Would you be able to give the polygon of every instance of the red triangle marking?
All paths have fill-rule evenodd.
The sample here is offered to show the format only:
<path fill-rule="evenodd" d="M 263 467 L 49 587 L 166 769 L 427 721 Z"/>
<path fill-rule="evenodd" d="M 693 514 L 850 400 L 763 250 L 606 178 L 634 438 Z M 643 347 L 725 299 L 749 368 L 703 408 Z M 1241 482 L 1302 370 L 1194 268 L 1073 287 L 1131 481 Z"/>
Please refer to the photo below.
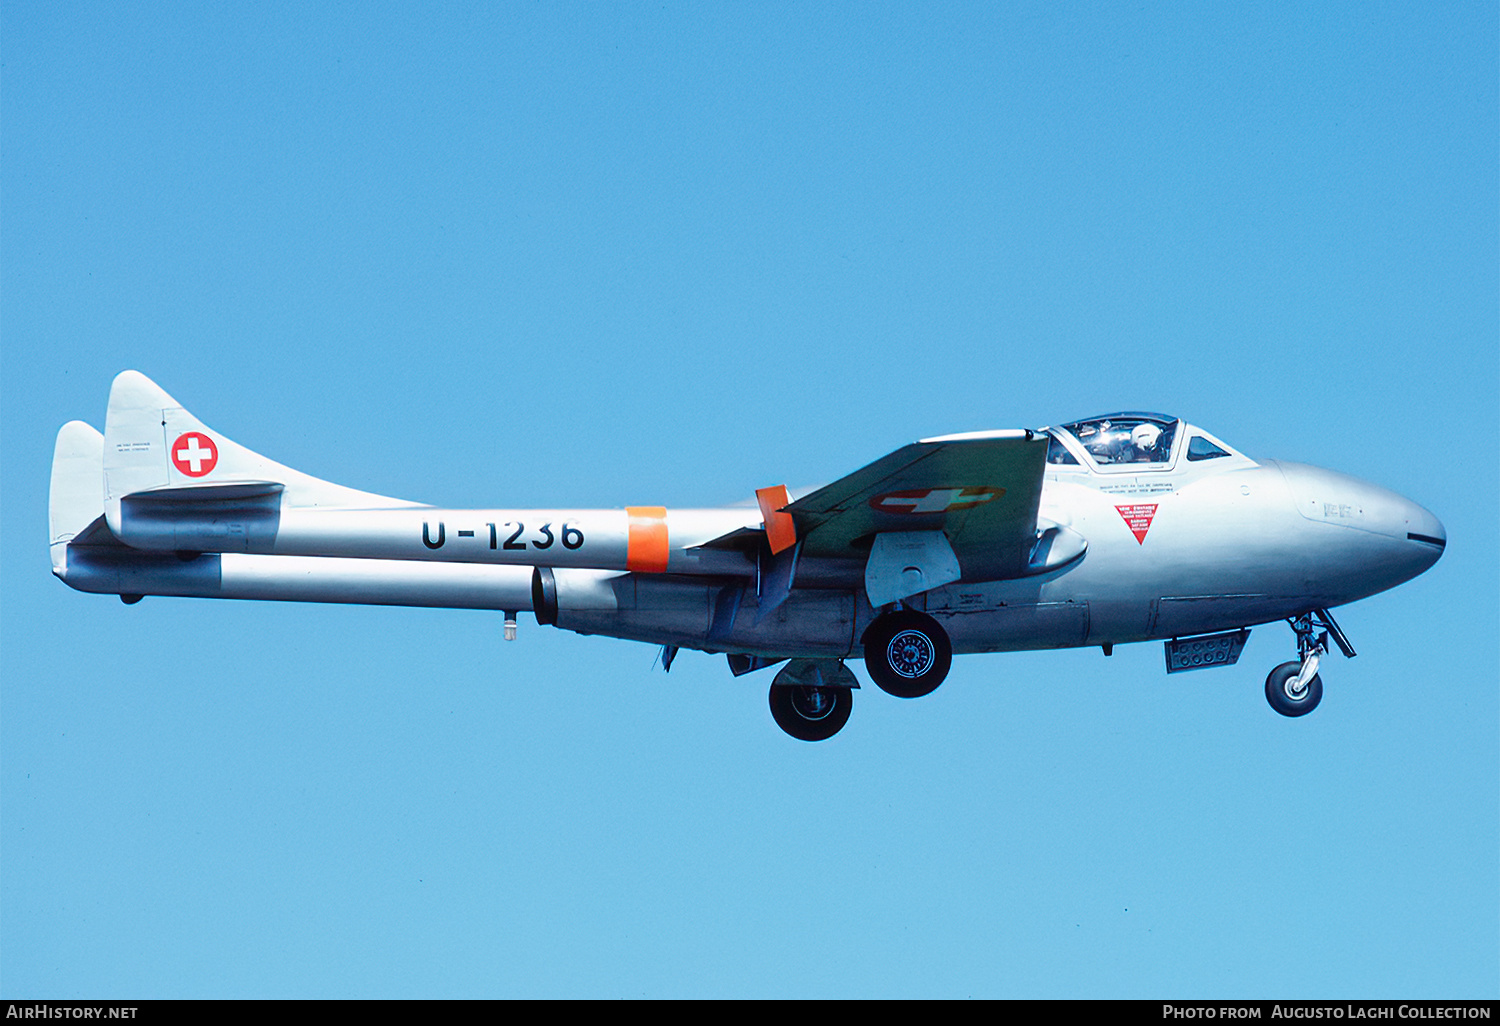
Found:
<path fill-rule="evenodd" d="M 1115 507 L 1137 540 L 1142 545 L 1158 508 L 1158 504 L 1136 504 Z"/>

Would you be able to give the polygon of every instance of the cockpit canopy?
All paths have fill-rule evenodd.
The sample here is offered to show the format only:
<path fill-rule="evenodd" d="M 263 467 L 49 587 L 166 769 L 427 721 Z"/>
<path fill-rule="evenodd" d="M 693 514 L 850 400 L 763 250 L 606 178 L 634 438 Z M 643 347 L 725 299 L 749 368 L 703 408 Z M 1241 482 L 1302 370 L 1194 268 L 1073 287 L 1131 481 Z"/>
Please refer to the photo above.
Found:
<path fill-rule="evenodd" d="M 1099 465 L 1109 465 L 1125 463 L 1164 464 L 1170 462 L 1173 444 L 1179 421 L 1156 414 L 1116 414 L 1072 423 L 1065 426 L 1078 440 Z"/>
<path fill-rule="evenodd" d="M 1054 430 L 1047 457 L 1048 463 L 1054 465 L 1079 465 L 1079 461 L 1064 440 L 1061 432 L 1067 432 L 1097 468 L 1165 469 L 1174 462 L 1179 435 L 1187 435 L 1186 460 L 1195 462 L 1234 455 L 1227 448 L 1201 431 L 1176 418 L 1156 413 L 1126 412 L 1088 418 L 1064 425 Z"/>

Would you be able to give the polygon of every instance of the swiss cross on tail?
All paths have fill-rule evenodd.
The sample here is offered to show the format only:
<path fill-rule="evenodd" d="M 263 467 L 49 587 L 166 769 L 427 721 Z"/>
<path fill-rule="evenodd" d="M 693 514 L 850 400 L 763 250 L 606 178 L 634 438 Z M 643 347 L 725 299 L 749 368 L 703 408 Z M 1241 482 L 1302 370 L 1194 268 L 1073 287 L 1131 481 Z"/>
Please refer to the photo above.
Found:
<path fill-rule="evenodd" d="M 200 432 L 188 432 L 178 437 L 169 450 L 172 463 L 180 473 L 190 477 L 203 477 L 214 469 L 218 458 L 217 446 L 209 436 Z"/>
<path fill-rule="evenodd" d="M 1115 507 L 1132 533 L 1136 538 L 1139 544 L 1143 544 L 1159 504 L 1135 504 Z"/>

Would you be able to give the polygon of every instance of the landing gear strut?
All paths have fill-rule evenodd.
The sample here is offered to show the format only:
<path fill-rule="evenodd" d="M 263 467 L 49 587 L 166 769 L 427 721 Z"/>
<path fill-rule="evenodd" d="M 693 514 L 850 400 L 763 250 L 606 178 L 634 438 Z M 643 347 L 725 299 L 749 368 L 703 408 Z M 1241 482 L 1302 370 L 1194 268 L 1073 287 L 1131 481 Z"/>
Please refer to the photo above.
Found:
<path fill-rule="evenodd" d="M 1322 657 L 1326 654 L 1330 635 L 1345 657 L 1352 658 L 1357 654 L 1327 610 L 1316 610 L 1288 620 L 1297 636 L 1299 660 L 1280 664 L 1268 676 L 1265 689 L 1267 701 L 1276 712 L 1289 717 L 1298 717 L 1312 712 L 1322 700 L 1323 686 L 1317 671 Z"/>
<path fill-rule="evenodd" d="M 951 666 L 952 647 L 946 632 L 931 616 L 912 610 L 899 610 L 881 615 L 868 627 L 863 640 L 866 668 L 877 686 L 888 693 L 903 698 L 921 697 L 932 692 L 943 682 Z"/>

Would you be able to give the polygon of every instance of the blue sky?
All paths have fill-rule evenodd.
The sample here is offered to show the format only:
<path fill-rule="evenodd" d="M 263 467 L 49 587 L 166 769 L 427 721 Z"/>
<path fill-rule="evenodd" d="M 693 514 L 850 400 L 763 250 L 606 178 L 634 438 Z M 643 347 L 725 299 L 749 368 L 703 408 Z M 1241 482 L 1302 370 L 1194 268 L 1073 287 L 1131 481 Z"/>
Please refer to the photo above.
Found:
<path fill-rule="evenodd" d="M 1500 609 L 1495 432 L 1500 365 L 1496 14 L 1494 4 L 758 4 L 122 5 L 9 2 L 0 13 L 0 569 L 0 991 L 4 996 L 249 997 L 524 996 L 1495 997 L 1500 987 Z M 821 746 L 790 741 L 770 721 L 763 675 L 732 679 L 720 658 L 686 652 L 664 676 L 650 647 L 522 625 L 509 645 L 495 613 L 87 597 L 50 578 L 44 538 L 51 441 L 66 419 L 102 424 L 110 378 L 125 367 L 147 372 L 215 429 L 299 470 L 386 495 L 466 506 L 707 505 L 746 500 L 764 484 L 825 482 L 919 436 L 1056 423 L 1123 407 L 1175 412 L 1252 455 L 1330 466 L 1408 494 L 1443 518 L 1451 544 L 1432 572 L 1338 613 L 1360 656 L 1327 660 L 1323 706 L 1303 721 L 1277 717 L 1262 698 L 1264 674 L 1294 650 L 1284 625 L 1257 628 L 1236 668 L 1166 678 L 1160 647 L 961 657 L 938 693 L 906 703 L 864 687 L 846 731 Z"/>

